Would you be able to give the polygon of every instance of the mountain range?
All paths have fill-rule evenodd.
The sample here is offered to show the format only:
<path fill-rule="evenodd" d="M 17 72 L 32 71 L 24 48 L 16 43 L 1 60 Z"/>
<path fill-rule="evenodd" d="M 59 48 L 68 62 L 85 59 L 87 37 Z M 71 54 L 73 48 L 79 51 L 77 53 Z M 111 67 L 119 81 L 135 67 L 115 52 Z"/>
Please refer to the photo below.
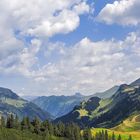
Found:
<path fill-rule="evenodd" d="M 119 86 L 115 86 L 110 89 L 103 92 L 97 93 L 89 96 L 85 96 L 79 93 L 75 93 L 75 95 L 69 96 L 63 96 L 65 95 L 59 96 L 45 96 L 39 97 L 31 101 L 33 102 L 33 103 L 37 105 L 43 110 L 48 112 L 53 116 L 56 118 L 60 117 L 70 112 L 75 106 L 80 104 L 82 101 L 86 101 L 92 97 L 95 96 L 102 98 L 106 98 L 110 97 L 118 90 Z"/>
<path fill-rule="evenodd" d="M 0 115 L 7 116 L 12 113 L 12 114 L 17 115 L 21 119 L 25 116 L 29 116 L 30 119 L 33 119 L 35 116 L 39 118 L 40 120 L 51 119 L 51 115 L 48 113 L 44 111 L 36 105 L 33 103 L 23 99 L 20 97 L 15 93 L 11 90 L 9 89 L 0 87 Z"/>
<path fill-rule="evenodd" d="M 115 126 L 123 122 L 123 120 L 127 118 L 132 115 L 140 113 L 140 79 L 137 80 L 129 85 L 125 84 L 119 86 L 118 90 L 110 97 L 105 99 L 102 99 L 98 97 L 93 97 L 91 98 L 87 101 L 83 101 L 80 105 L 76 106 L 75 106 L 73 110 L 67 114 L 61 117 L 56 119 L 55 122 L 57 122 L 61 121 L 65 123 L 72 122 L 74 122 L 78 124 L 82 127 L 103 127 L 110 128 Z"/>

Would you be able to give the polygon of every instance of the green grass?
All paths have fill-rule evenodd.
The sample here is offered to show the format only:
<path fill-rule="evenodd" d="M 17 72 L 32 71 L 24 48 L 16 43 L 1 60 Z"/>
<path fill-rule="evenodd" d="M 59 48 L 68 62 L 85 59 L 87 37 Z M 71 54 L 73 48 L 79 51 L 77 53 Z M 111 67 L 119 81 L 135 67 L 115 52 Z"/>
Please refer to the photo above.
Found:
<path fill-rule="evenodd" d="M 113 130 L 112 129 L 98 128 L 94 128 L 90 131 L 92 131 L 92 135 L 96 135 L 94 134 L 103 130 L 107 130 L 109 135 L 110 136 L 111 136 L 113 132 L 114 132 L 114 134 L 116 135 L 116 139 L 119 135 L 120 133 L 122 140 L 128 140 L 129 136 L 131 135 L 133 139 L 134 140 L 140 140 L 140 131 L 139 131 L 125 132 Z"/>
<path fill-rule="evenodd" d="M 79 113 L 80 114 L 79 117 L 80 118 L 84 116 L 88 116 L 88 111 L 84 109 L 77 110 Z"/>
<path fill-rule="evenodd" d="M 131 135 L 133 139 L 134 140 L 140 140 L 140 115 L 138 114 L 136 115 L 134 115 L 130 117 L 124 121 L 123 122 L 123 123 L 111 129 L 99 128 L 92 128 L 91 130 L 93 135 L 95 135 L 95 133 L 103 130 L 107 130 L 110 136 L 111 136 L 114 131 L 115 134 L 117 138 L 119 134 L 121 135 L 122 139 L 123 140 L 128 140 L 129 136 Z"/>
<path fill-rule="evenodd" d="M 1 101 L 3 102 L 1 103 L 4 103 L 17 107 L 17 108 L 24 107 L 24 104 L 26 104 L 26 101 L 22 100 L 18 100 L 7 98 L 5 99 L 4 97 Z"/>

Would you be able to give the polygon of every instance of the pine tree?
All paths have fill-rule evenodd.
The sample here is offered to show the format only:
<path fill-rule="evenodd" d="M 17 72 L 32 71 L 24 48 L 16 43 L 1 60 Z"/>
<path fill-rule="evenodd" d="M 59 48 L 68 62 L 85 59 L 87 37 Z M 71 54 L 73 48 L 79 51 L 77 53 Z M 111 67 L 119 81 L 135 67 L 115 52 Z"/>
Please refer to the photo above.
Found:
<path fill-rule="evenodd" d="M 17 130 L 19 128 L 20 124 L 19 123 L 19 119 L 17 115 L 16 115 L 14 123 L 14 126 Z"/>
<path fill-rule="evenodd" d="M 113 131 L 112 136 L 112 140 L 115 140 L 115 135 Z"/>
<path fill-rule="evenodd" d="M 8 116 L 6 126 L 8 128 L 13 128 L 14 126 L 14 118 L 13 114 L 12 114 Z"/>
<path fill-rule="evenodd" d="M 84 129 L 83 135 L 84 139 L 87 140 L 92 140 L 92 136 L 91 131 L 90 129 L 86 129 L 85 131 Z"/>
<path fill-rule="evenodd" d="M 59 122 L 57 125 L 59 132 L 60 136 L 64 137 L 62 136 L 64 136 L 65 126 L 62 122 Z"/>
<path fill-rule="evenodd" d="M 78 126 L 75 126 L 74 134 L 75 136 L 75 140 L 80 140 L 81 139 L 80 130 Z"/>
<path fill-rule="evenodd" d="M 2 115 L 1 120 L 1 127 L 5 127 L 5 119 Z"/>
<path fill-rule="evenodd" d="M 132 136 L 130 135 L 128 140 L 132 140 Z"/>
<path fill-rule="evenodd" d="M 106 140 L 110 139 L 108 137 L 108 132 L 109 131 L 105 130 L 105 140 Z"/>
<path fill-rule="evenodd" d="M 121 140 L 121 135 L 119 133 L 118 140 Z"/>
<path fill-rule="evenodd" d="M 39 119 L 36 117 L 35 118 L 32 123 L 34 127 L 34 131 L 37 135 L 38 134 L 40 133 L 40 124 L 41 124 Z"/>

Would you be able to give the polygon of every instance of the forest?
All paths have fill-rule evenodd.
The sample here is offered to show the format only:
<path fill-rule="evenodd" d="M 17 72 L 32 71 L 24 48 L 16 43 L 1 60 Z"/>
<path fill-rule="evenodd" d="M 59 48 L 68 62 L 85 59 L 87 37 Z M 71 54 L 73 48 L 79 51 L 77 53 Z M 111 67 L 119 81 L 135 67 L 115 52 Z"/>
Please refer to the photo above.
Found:
<path fill-rule="evenodd" d="M 11 114 L 7 118 L 1 117 L 0 122 L 0 140 L 43 140 L 122 140 L 121 135 L 117 136 L 116 137 L 114 133 L 111 134 L 113 135 L 109 135 L 107 130 L 103 130 L 99 132 L 96 132 L 95 135 L 93 135 L 90 128 L 86 128 L 83 130 L 81 130 L 79 126 L 73 123 L 64 124 L 61 122 L 57 122 L 59 123 L 55 124 L 47 120 L 42 122 L 36 117 L 32 120 L 29 119 L 29 117 L 25 117 L 20 121 L 18 117 Z M 131 134 L 128 140 L 132 140 Z"/>

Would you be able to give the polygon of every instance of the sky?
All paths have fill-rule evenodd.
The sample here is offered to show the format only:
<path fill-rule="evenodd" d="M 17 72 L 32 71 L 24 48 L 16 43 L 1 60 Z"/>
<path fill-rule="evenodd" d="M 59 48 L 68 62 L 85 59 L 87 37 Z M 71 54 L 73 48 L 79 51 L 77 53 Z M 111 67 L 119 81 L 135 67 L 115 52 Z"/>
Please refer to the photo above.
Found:
<path fill-rule="evenodd" d="M 57 0 L 10 0 L 0 0 L 0 79 L 0 86 L 9 88 L 11 89 L 20 95 L 36 96 L 47 95 L 45 96 L 54 95 L 71 95 L 77 92 L 87 95 L 103 91 L 110 88 L 115 85 L 119 85 L 125 83 L 130 83 L 136 79 L 140 78 L 140 8 L 140 0 Z"/>

